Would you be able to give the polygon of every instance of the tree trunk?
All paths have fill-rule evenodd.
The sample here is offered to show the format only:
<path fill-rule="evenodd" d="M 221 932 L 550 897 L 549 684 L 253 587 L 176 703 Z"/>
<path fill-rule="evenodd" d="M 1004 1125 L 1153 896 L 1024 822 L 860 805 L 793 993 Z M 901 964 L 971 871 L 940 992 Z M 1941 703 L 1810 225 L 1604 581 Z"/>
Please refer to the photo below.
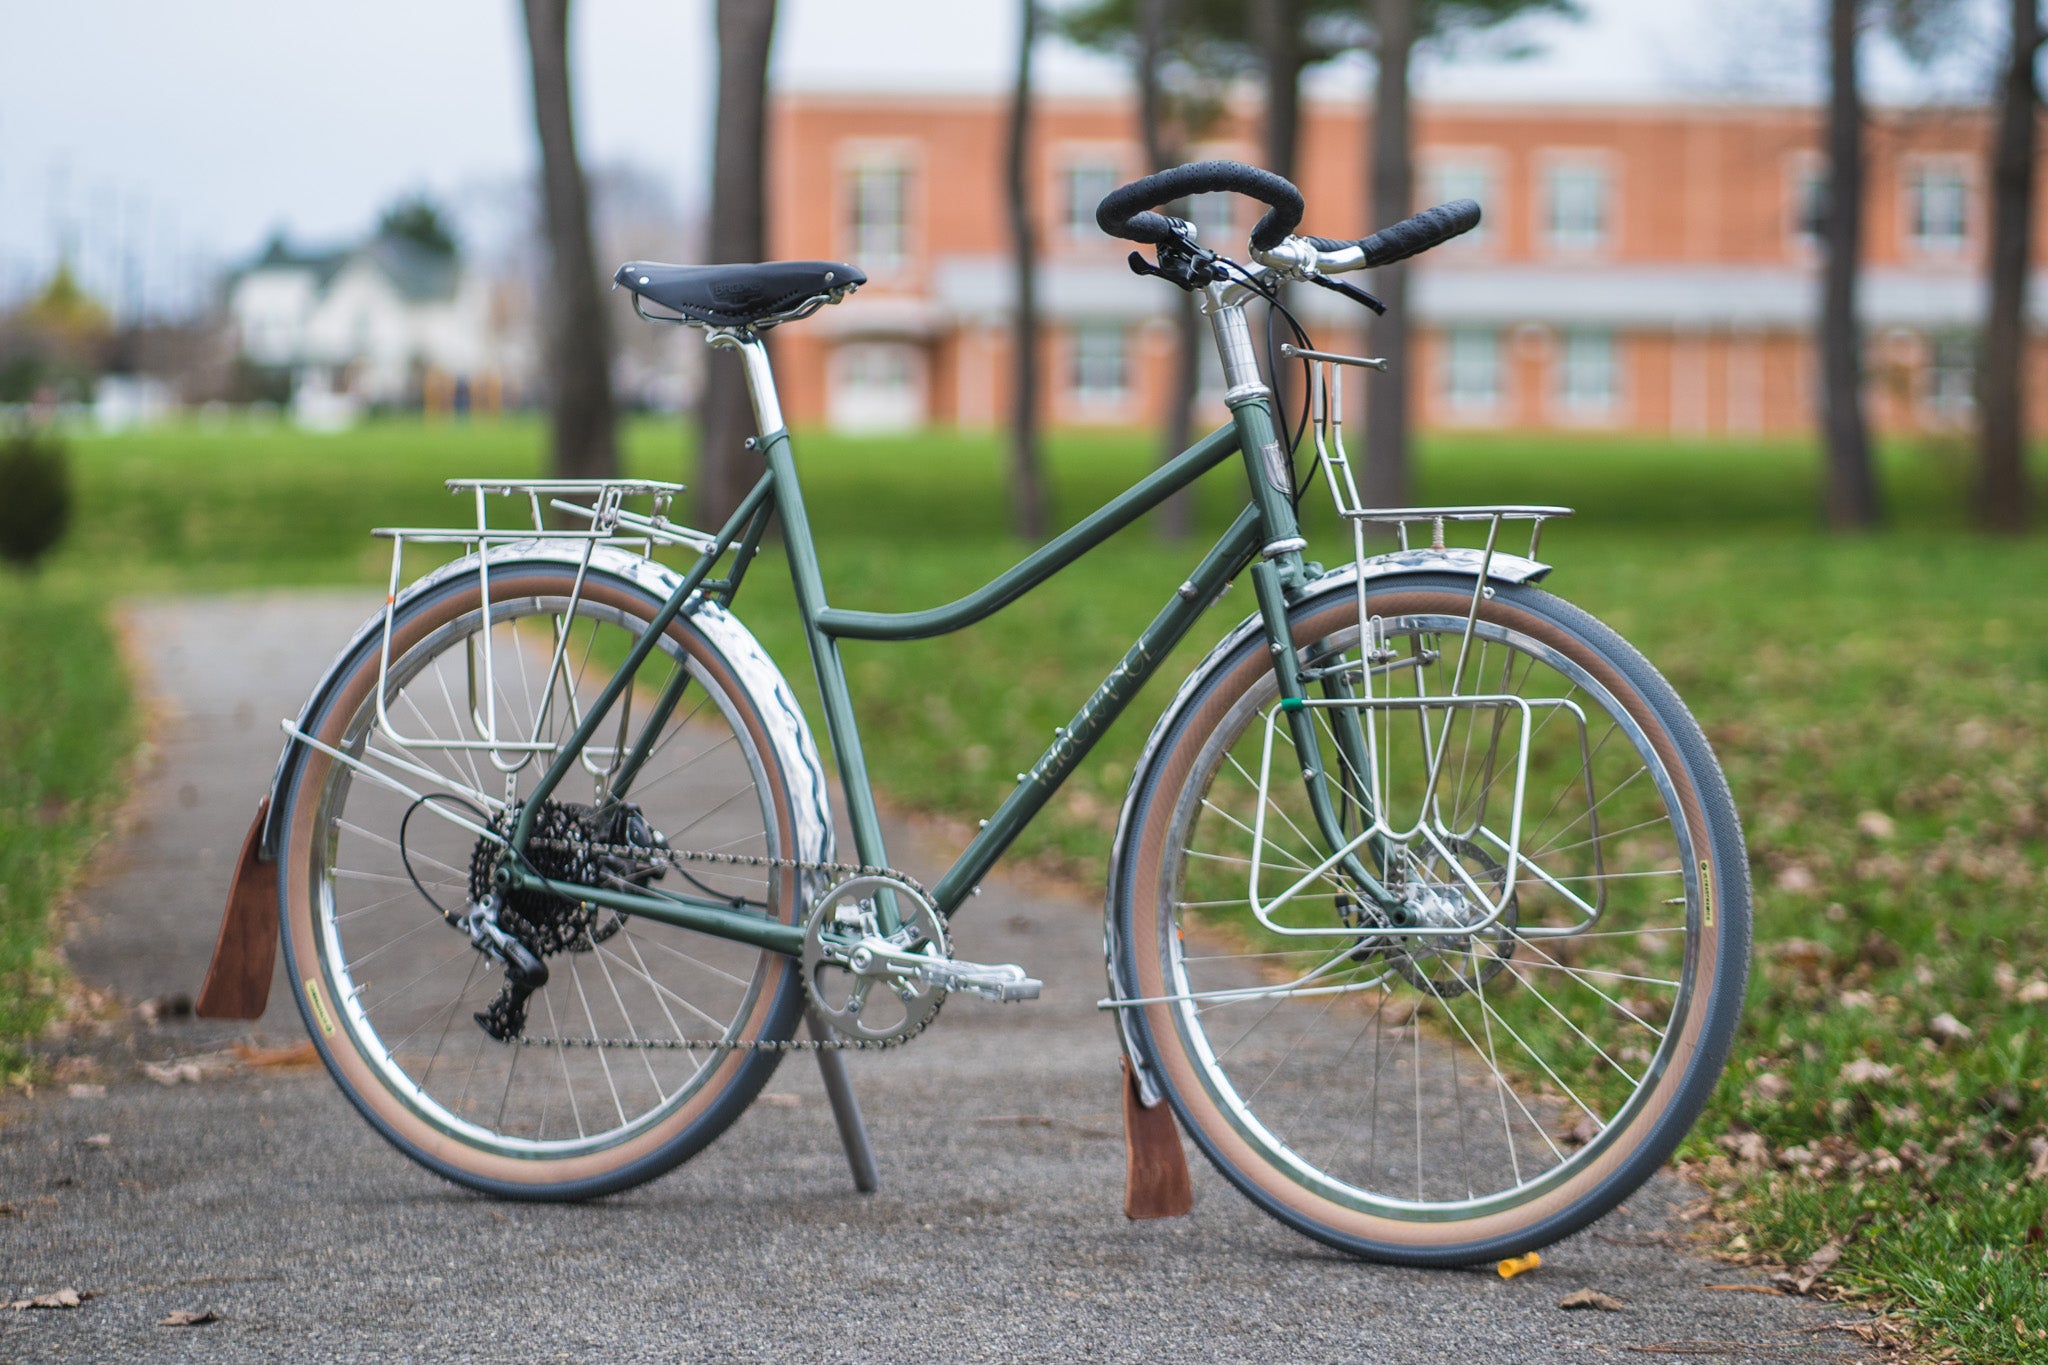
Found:
<path fill-rule="evenodd" d="M 1138 0 L 1138 73 L 1141 135 L 1150 172 L 1166 169 L 1183 160 L 1182 140 L 1167 111 L 1159 70 L 1178 8 L 1174 0 Z M 1202 343 L 1200 312 L 1193 294 L 1182 292 L 1174 311 L 1174 358 L 1160 463 L 1164 464 L 1180 454 L 1191 443 L 1193 410 L 1199 378 L 1199 347 Z M 1185 539 L 1193 527 L 1192 491 L 1182 490 L 1161 503 L 1159 523 L 1161 534 L 1169 540 Z M 1170 211 L 1186 216 L 1186 205 L 1173 205 Z"/>
<path fill-rule="evenodd" d="M 1300 79 L 1305 63 L 1300 32 L 1299 0 L 1265 0 L 1252 6 L 1254 38 L 1260 51 L 1265 103 L 1262 149 L 1265 168 L 1289 180 L 1293 180 L 1299 140 Z"/>
<path fill-rule="evenodd" d="M 551 469 L 557 478 L 605 478 L 617 475 L 615 414 L 610 382 L 611 339 L 603 309 L 589 217 L 588 194 L 576 151 L 568 61 L 568 0 L 523 0 L 530 58 L 535 120 L 541 152 L 543 214 L 550 260 L 545 309 L 544 349 L 552 407 Z"/>
<path fill-rule="evenodd" d="M 1837 530 L 1875 526 L 1880 514 L 1862 402 L 1862 337 L 1856 302 L 1859 278 L 1863 172 L 1861 109 L 1857 63 L 1860 0 L 1829 0 L 1830 95 L 1828 134 L 1829 194 L 1821 332 L 1822 358 L 1822 395 L 1827 465 L 1826 517 Z"/>
<path fill-rule="evenodd" d="M 1992 215 L 1989 270 L 1990 300 L 1979 389 L 1981 408 L 1978 518 L 1988 528 L 2013 534 L 2025 530 L 2028 519 L 2024 369 L 2027 345 L 2026 310 L 2038 99 L 2034 63 L 2042 40 L 2036 0 L 2011 0 L 2011 45 L 1991 155 Z"/>
<path fill-rule="evenodd" d="M 1408 398 L 1411 386 L 1405 289 L 1407 265 L 1397 264 L 1375 271 L 1371 288 L 1388 307 L 1370 326 L 1371 350 L 1389 363 L 1384 375 L 1367 375 L 1365 465 L 1362 495 L 1370 506 L 1407 506 L 1410 496 Z M 1408 76 L 1415 35 L 1414 0 L 1373 0 L 1378 71 L 1372 116 L 1369 228 L 1377 230 L 1412 214 L 1414 198 Z"/>
<path fill-rule="evenodd" d="M 1267 0 L 1252 6 L 1253 36 L 1260 53 L 1265 102 L 1262 148 L 1264 168 L 1293 181 L 1299 152 L 1300 80 L 1306 63 L 1300 35 L 1299 0 Z M 1285 436 L 1293 435 L 1288 414 L 1297 410 L 1302 395 L 1300 366 L 1283 361 L 1270 378 L 1274 392 L 1274 407 Z M 1280 301 L 1285 304 L 1289 290 L 1283 284 L 1275 290 Z"/>
<path fill-rule="evenodd" d="M 1036 230 L 1030 193 L 1029 158 L 1032 105 L 1032 56 L 1038 20 L 1036 0 L 1020 0 L 1020 28 L 1016 72 L 1009 115 L 1006 186 L 1016 294 L 1013 332 L 1013 387 L 1010 429 L 1011 481 L 1013 524 L 1018 535 L 1033 542 L 1044 538 L 1047 528 L 1047 508 L 1039 435 L 1039 322 L 1036 273 Z"/>
<path fill-rule="evenodd" d="M 767 65 L 775 18 L 775 0 L 716 0 L 718 71 L 708 257 L 712 263 L 757 262 L 765 255 Z M 699 407 L 700 442 L 696 474 L 695 511 L 699 525 L 715 530 L 731 515 L 753 482 L 754 467 L 745 457 L 744 442 L 757 431 L 741 358 L 731 350 L 715 349 L 708 355 Z"/>

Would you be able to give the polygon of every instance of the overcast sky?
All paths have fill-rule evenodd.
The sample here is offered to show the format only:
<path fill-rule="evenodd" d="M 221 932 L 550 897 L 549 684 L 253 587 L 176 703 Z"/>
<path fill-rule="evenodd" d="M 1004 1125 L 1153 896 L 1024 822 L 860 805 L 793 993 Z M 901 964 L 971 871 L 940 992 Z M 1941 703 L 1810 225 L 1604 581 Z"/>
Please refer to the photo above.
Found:
<path fill-rule="evenodd" d="M 365 231 L 382 204 L 420 188 L 468 210 L 529 172 L 535 157 L 518 0 L 357 0 L 324 6 L 266 0 L 0 0 L 0 300 L 45 275 L 61 240 L 69 238 L 87 281 L 106 291 L 139 274 L 152 297 L 201 263 L 246 259 L 277 226 L 311 242 L 344 240 Z M 1806 0 L 1581 0 L 1585 22 L 1531 21 L 1514 31 L 1538 55 L 1510 62 L 1480 50 L 1418 68 L 1419 93 L 1446 97 L 1623 100 L 1702 95 L 1737 82 L 1798 80 L 1807 60 L 1798 43 Z M 580 138 L 587 164 L 628 163 L 690 205 L 702 197 L 712 88 L 710 0 L 577 0 L 572 41 Z M 1016 3 L 1003 0 L 781 0 L 773 73 L 785 88 L 998 89 L 1012 60 Z M 1063 91 L 1120 89 L 1123 72 L 1102 58 L 1054 47 L 1040 59 L 1043 87 Z M 1320 89 L 1364 91 L 1370 68 L 1359 62 L 1318 76 Z M 1879 86 L 1905 88 L 1896 72 L 1880 64 Z"/>

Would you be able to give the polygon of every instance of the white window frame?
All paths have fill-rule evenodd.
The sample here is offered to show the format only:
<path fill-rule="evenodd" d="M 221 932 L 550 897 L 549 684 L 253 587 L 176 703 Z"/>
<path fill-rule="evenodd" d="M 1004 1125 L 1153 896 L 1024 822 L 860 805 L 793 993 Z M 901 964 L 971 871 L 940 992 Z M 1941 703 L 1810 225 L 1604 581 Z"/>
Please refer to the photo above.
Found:
<path fill-rule="evenodd" d="M 1605 254 L 1613 248 L 1619 237 L 1619 203 L 1618 180 L 1612 156 L 1600 149 L 1582 150 L 1546 150 L 1541 156 L 1539 170 L 1539 204 L 1541 239 L 1548 252 L 1557 255 L 1585 257 Z M 1577 230 L 1559 232 L 1556 220 L 1559 177 L 1576 172 L 1591 172 L 1600 185 L 1598 230 L 1590 233 Z"/>
<path fill-rule="evenodd" d="M 1466 422 L 1488 422 L 1498 419 L 1504 407 L 1507 362 L 1505 340 L 1501 329 L 1481 326 L 1451 326 L 1443 332 L 1444 377 L 1443 392 L 1445 408 L 1454 420 Z M 1490 353 L 1487 369 L 1491 381 L 1483 393 L 1467 390 L 1462 382 L 1471 376 L 1467 366 L 1482 338 Z"/>
<path fill-rule="evenodd" d="M 1558 338 L 1554 402 L 1557 413 L 1567 422 L 1582 424 L 1603 424 L 1615 420 L 1621 408 L 1622 347 L 1614 330 L 1600 327 L 1573 327 L 1564 330 Z M 1595 366 L 1604 376 L 1604 386 L 1597 392 L 1580 388 L 1586 366 Z"/>
<path fill-rule="evenodd" d="M 1913 253 L 1926 258 L 1954 259 L 1968 255 L 1974 235 L 1975 210 L 1974 197 L 1975 183 L 1969 158 L 1954 154 L 1908 156 L 1901 164 L 1903 229 L 1905 242 Z M 1958 231 L 1952 236 L 1931 237 L 1923 234 L 1922 194 L 1925 178 L 1937 173 L 1953 181 L 1957 191 Z"/>
<path fill-rule="evenodd" d="M 1501 233 L 1509 201 L 1502 189 L 1504 182 L 1502 158 L 1498 150 L 1490 147 L 1438 147 L 1423 153 L 1420 208 L 1427 208 L 1459 198 L 1474 198 L 1482 207 L 1481 223 L 1474 229 L 1437 249 L 1476 254 L 1490 254 Z M 1444 183 L 1460 179 L 1479 182 L 1476 190 L 1469 184 Z"/>
<path fill-rule="evenodd" d="M 1077 173 L 1087 170 L 1107 172 L 1108 183 L 1102 195 L 1131 179 L 1127 171 L 1129 161 L 1121 145 L 1105 143 L 1069 143 L 1060 145 L 1055 152 L 1052 190 L 1049 200 L 1056 208 L 1056 240 L 1071 245 L 1097 245 L 1107 240 L 1095 222 L 1095 204 L 1102 196 L 1096 194 L 1094 202 L 1082 202 L 1074 193 Z"/>
<path fill-rule="evenodd" d="M 922 162 L 917 143 L 903 140 L 876 141 L 858 140 L 841 143 L 836 159 L 834 209 L 844 258 L 872 275 L 899 271 L 917 257 L 915 202 Z M 891 173 L 899 178 L 898 210 L 894 243 L 872 245 L 863 234 L 871 230 L 857 221 L 862 177 L 876 172 Z"/>
<path fill-rule="evenodd" d="M 1131 389 L 1132 350 L 1130 330 L 1122 321 L 1076 321 L 1069 332 L 1066 394 L 1077 408 L 1094 411 L 1119 408 L 1129 400 Z M 1091 382 L 1090 363 L 1103 363 L 1104 357 L 1090 357 L 1090 341 L 1099 343 L 1114 337 L 1115 386 L 1099 386 Z"/>
<path fill-rule="evenodd" d="M 1805 215 L 1809 185 L 1819 185 L 1824 196 L 1829 177 L 1826 159 L 1818 151 L 1802 150 L 1785 157 L 1783 177 L 1785 237 L 1791 252 L 1807 257 L 1824 250 L 1826 231 L 1825 213 L 1812 233 L 1806 232 Z"/>

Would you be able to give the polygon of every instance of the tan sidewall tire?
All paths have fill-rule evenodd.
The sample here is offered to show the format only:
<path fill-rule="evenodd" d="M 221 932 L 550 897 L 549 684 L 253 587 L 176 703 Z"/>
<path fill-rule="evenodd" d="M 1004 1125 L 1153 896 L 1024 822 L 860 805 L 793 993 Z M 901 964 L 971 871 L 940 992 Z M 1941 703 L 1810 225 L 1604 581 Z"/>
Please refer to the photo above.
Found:
<path fill-rule="evenodd" d="M 1222 1172 L 1278 1216 L 1308 1233 L 1362 1254 L 1411 1250 L 1423 1254 L 1486 1246 L 1485 1255 L 1512 1254 L 1505 1245 L 1587 1200 L 1643 1146 L 1686 1085 L 1720 989 L 1721 932 L 1698 934 L 1695 992 L 1672 1056 L 1635 1121 L 1602 1153 L 1558 1186 L 1515 1208 L 1458 1221 L 1420 1222 L 1385 1217 L 1340 1204 L 1286 1176 L 1245 1139 L 1211 1094 L 1181 1041 L 1174 1010 L 1166 1005 L 1143 1006 L 1145 1031 L 1181 1118 Z M 1177 724 L 1171 749 L 1156 756 L 1159 774 L 1151 786 L 1131 857 L 1131 929 L 1125 945 L 1139 998 L 1155 998 L 1170 993 L 1159 949 L 1166 894 L 1161 890 L 1174 807 L 1206 739 L 1246 689 L 1271 671 L 1261 639 L 1196 699 L 1198 706 Z M 1642 727 L 1675 787 L 1696 858 L 1714 854 L 1717 886 L 1727 884 L 1726 849 L 1715 846 L 1698 791 L 1665 722 L 1629 680 L 1573 634 L 1535 612 L 1517 609 L 1504 593 L 1481 606 L 1481 617 L 1547 644 L 1586 669 Z M 1422 614 L 1466 615 L 1471 593 L 1390 586 L 1374 589 L 1371 610 L 1383 618 Z M 1356 623 L 1356 600 L 1347 590 L 1294 621 L 1295 641 L 1301 647 Z M 1740 937 L 1746 961 L 1746 888 Z"/>
<path fill-rule="evenodd" d="M 749 1101 L 773 1070 L 776 1053 L 717 1053 L 713 1074 L 683 1105 L 654 1125 L 612 1146 L 571 1158 L 538 1160 L 482 1151 L 435 1126 L 394 1095 L 340 1025 L 330 1037 L 310 1018 L 307 1028 L 333 1075 L 376 1126 L 405 1151 L 452 1178 L 507 1188 L 600 1184 L 619 1173 L 657 1158 L 745 1082 Z M 335 760 L 309 750 L 290 789 L 289 823 L 280 842 L 280 904 L 292 983 L 303 1017 L 309 1013 L 306 991 L 307 964 L 321 963 L 313 921 L 312 858 L 316 806 Z M 763 760 L 782 849 L 794 847 L 787 780 L 753 698 L 717 651 L 681 617 L 666 632 L 729 696 Z M 435 630 L 481 607 L 481 594 L 472 576 L 460 591 L 438 597 L 398 625 L 390 647 L 395 660 Z M 314 736 L 330 746 L 335 744 L 377 683 L 379 658 L 373 644 L 327 706 Z M 573 571 L 552 566 L 520 565 L 492 569 L 490 591 L 495 604 L 531 597 L 569 597 Z M 765 973 L 740 1036 L 759 1039 L 781 1010 L 798 976 L 793 960 L 764 955 Z M 647 620 L 658 606 L 645 593 L 594 572 L 583 586 L 584 597 Z M 652 1178 L 709 1141 L 715 1130 L 636 1178 Z M 799 903 L 794 874 L 785 872 L 780 894 L 785 909 Z M 318 980 L 329 1009 L 335 988 L 322 968 Z"/>

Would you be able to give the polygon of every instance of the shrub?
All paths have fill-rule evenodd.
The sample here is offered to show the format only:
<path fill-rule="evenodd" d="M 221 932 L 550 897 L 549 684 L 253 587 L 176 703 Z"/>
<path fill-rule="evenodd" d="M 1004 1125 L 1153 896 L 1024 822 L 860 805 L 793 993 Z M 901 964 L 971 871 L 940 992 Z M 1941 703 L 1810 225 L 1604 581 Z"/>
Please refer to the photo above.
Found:
<path fill-rule="evenodd" d="M 66 445 L 53 433 L 25 430 L 0 438 L 0 557 L 23 571 L 33 570 L 39 560 L 62 540 L 70 521 L 73 497 Z"/>

